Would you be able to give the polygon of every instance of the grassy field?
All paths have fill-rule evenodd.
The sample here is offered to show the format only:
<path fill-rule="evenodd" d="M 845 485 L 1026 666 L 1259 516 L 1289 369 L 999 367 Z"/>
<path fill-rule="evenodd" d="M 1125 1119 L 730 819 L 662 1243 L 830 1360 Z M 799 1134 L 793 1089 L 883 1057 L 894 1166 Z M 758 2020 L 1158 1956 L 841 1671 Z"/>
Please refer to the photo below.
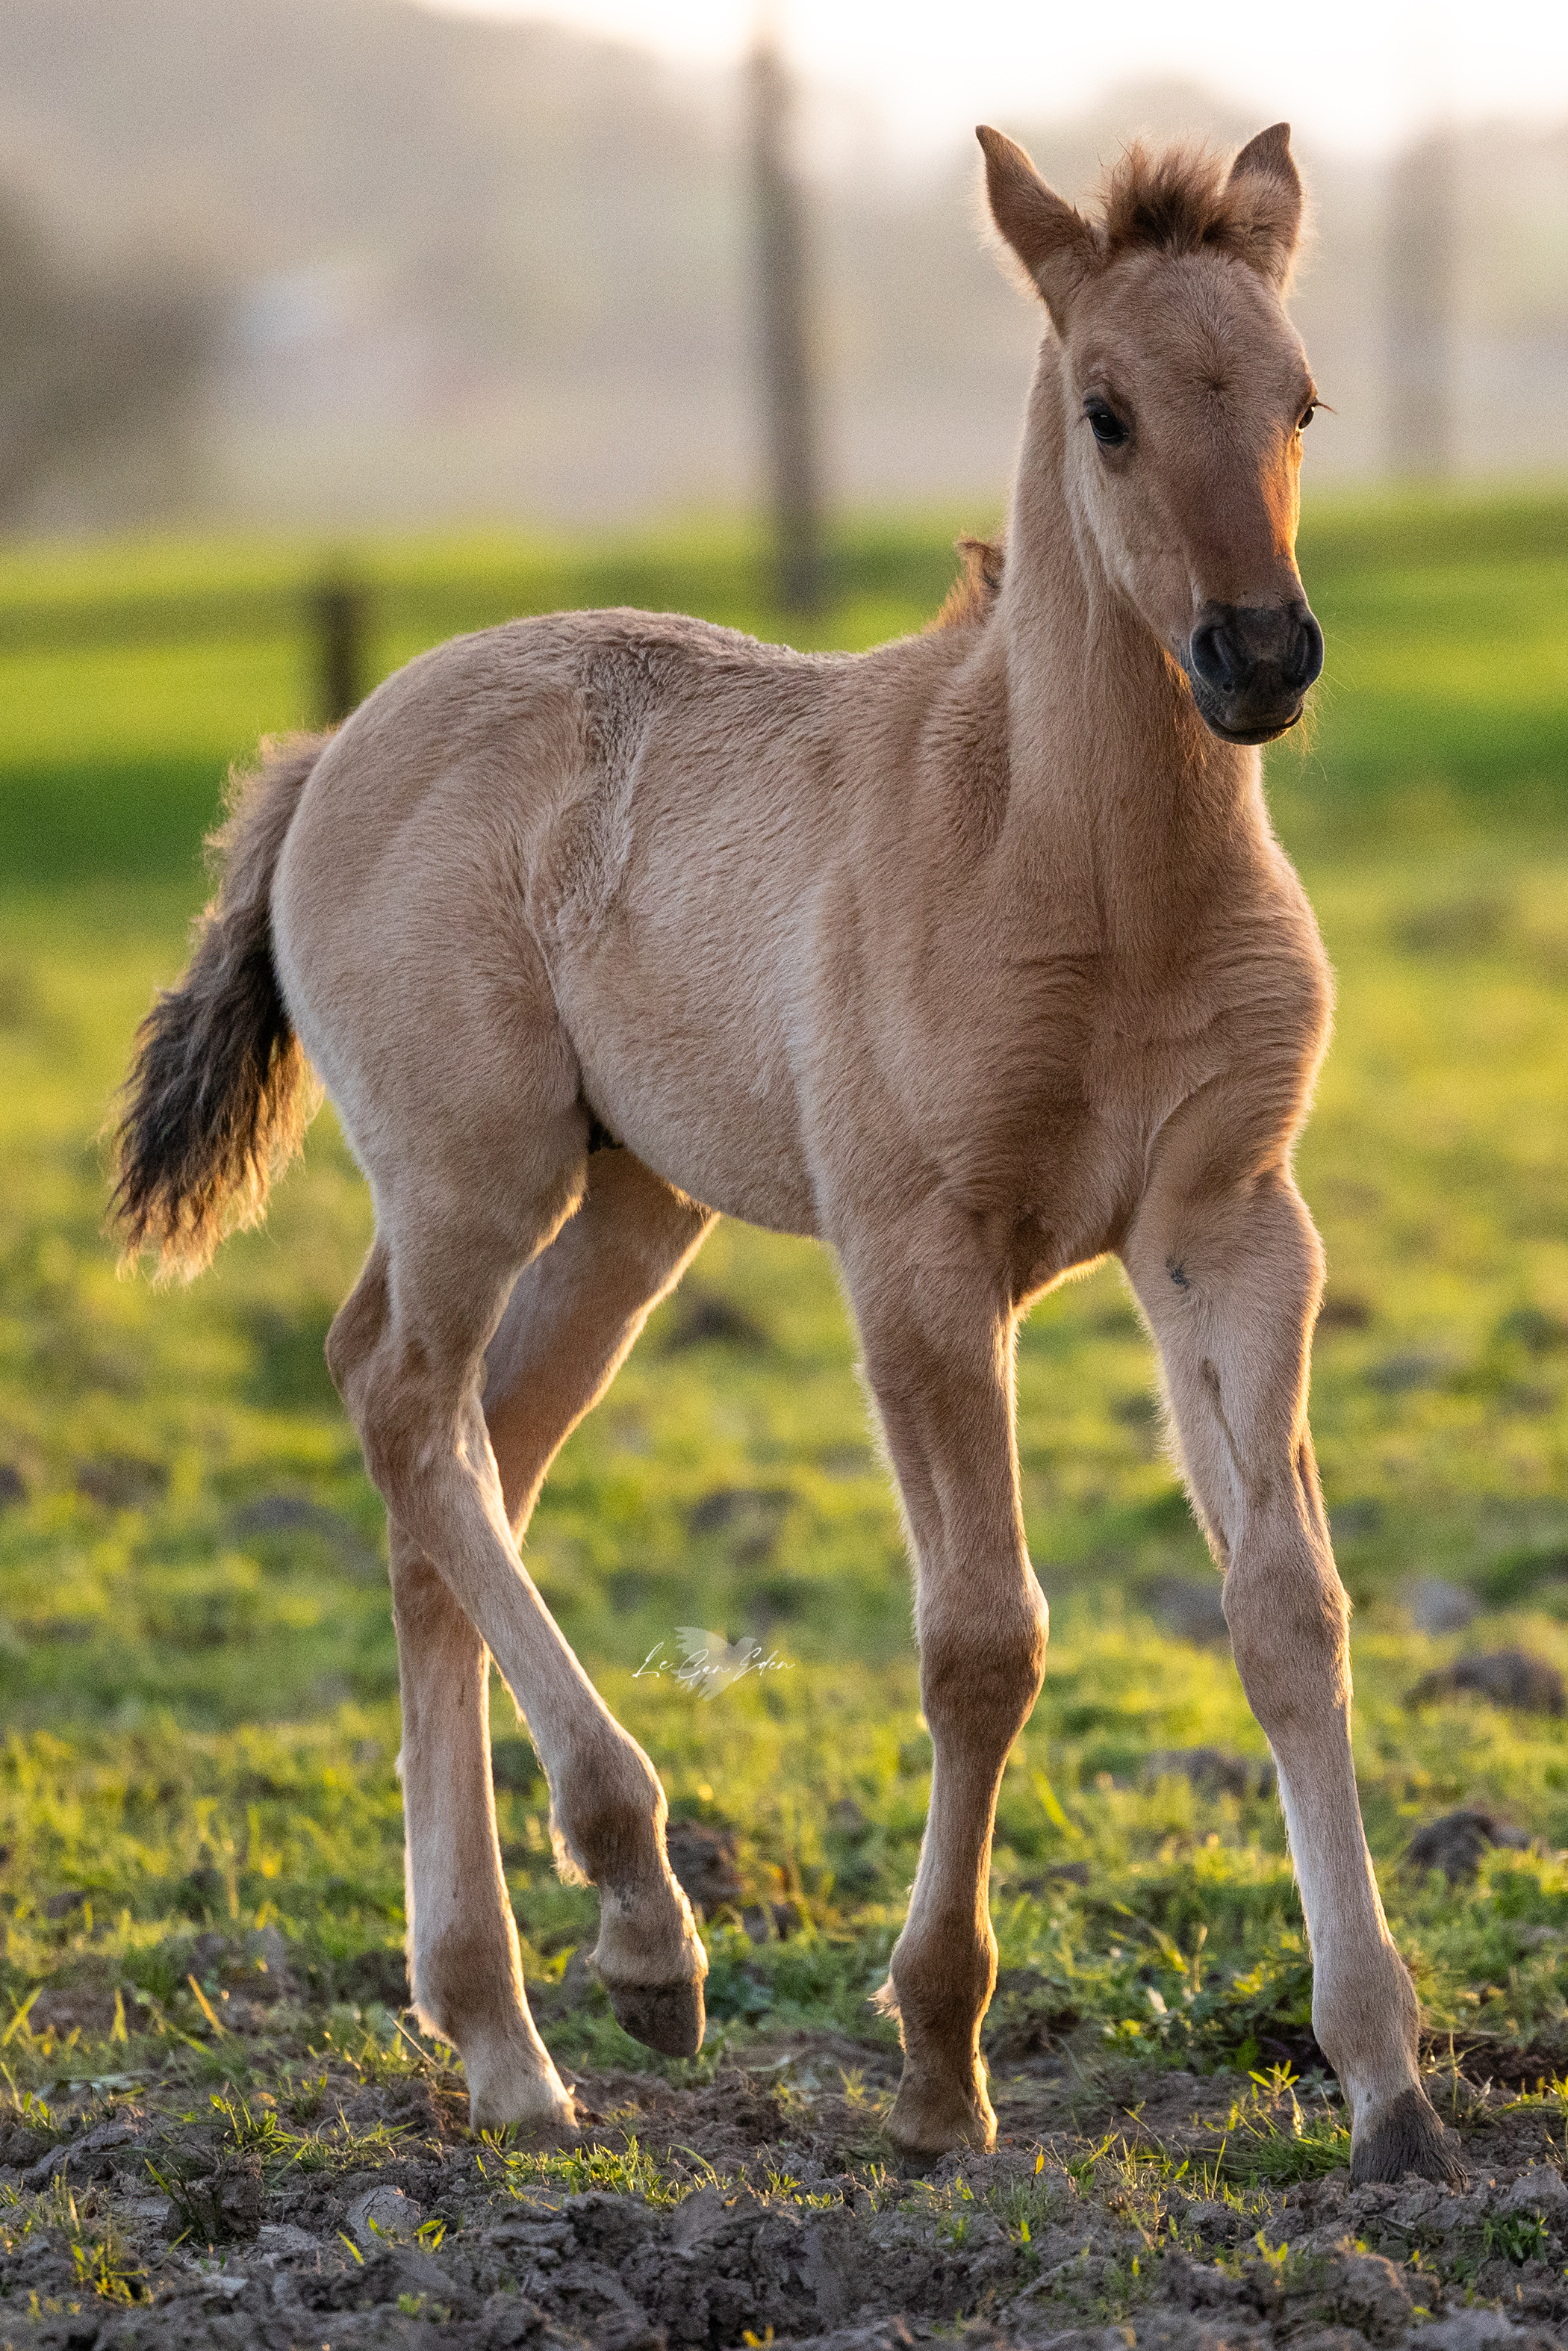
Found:
<path fill-rule="evenodd" d="M 216 2016 L 224 1953 L 277 1927 L 322 2032 L 391 2050 L 402 1911 L 396 1686 L 380 1511 L 324 1372 L 320 1343 L 368 1241 L 367 1201 L 328 1113 L 261 1233 L 231 1244 L 202 1286 L 175 1296 L 118 1281 L 100 1232 L 106 1104 L 152 987 L 173 976 L 200 891 L 196 852 L 226 760 L 309 712 L 308 646 L 286 637 L 115 653 L 11 653 L 0 671 L 0 2054 L 18 2094 L 181 2063 L 230 2080 L 240 2063 Z M 1568 1670 L 1568 1107 L 1561 1050 L 1568 1004 L 1568 500 L 1334 507 L 1308 516 L 1302 566 L 1329 640 L 1329 669 L 1312 739 L 1271 754 L 1275 809 L 1314 896 L 1341 985 L 1338 1031 L 1300 1170 L 1331 1254 L 1331 1298 L 1317 1347 L 1313 1425 L 1356 1629 L 1358 1770 L 1385 1898 L 1435 2026 L 1547 2043 L 1568 2014 L 1568 1725 L 1473 1698 L 1408 1707 L 1413 1684 L 1461 1652 L 1515 1645 Z M 800 1930 L 758 1943 L 729 1910 L 711 1920 L 713 2041 L 695 2074 L 754 2032 L 805 2023 L 887 2046 L 870 2011 L 914 1867 L 927 1786 L 898 1516 L 872 1448 L 831 1264 L 810 1247 L 725 1227 L 556 1469 L 531 1535 L 529 1564 L 609 1698 L 656 1757 L 677 1816 L 735 1830 L 744 1897 L 793 1900 Z M 1047 1691 L 1006 1775 L 993 1895 L 1007 1976 L 995 2030 L 1205 2067 L 1310 2057 L 1306 1954 L 1275 1803 L 1152 1760 L 1204 1745 L 1260 1763 L 1266 1754 L 1212 1619 L 1214 1578 L 1162 1447 L 1153 1364 L 1124 1284 L 1109 1268 L 1045 1304 L 1024 1334 L 1019 1385 L 1029 1536 L 1055 1614 Z M 432 637 L 514 611 L 610 600 L 687 608 L 775 633 L 754 545 L 718 529 L 665 545 L 589 553 L 481 542 L 359 551 L 354 565 L 382 593 L 381 667 Z M 646 2063 L 567 1969 L 596 1906 L 549 1871 L 543 1786 L 497 1688 L 497 1775 L 508 1877 L 553 2046 L 576 2064 Z M 0 560 L 0 613 L 144 587 L 247 589 L 319 577 L 342 550 L 169 548 Z M 858 645 L 925 619 L 950 579 L 949 528 L 851 535 L 814 642 Z M 1417 1825 L 1474 1799 L 1539 1841 L 1493 1851 L 1458 1889 L 1399 1865 Z M 686 1625 L 755 1635 L 784 1667 L 706 1699 L 640 1665 Z M 1421 1575 L 1468 1588 L 1481 1612 L 1468 1634 L 1420 1634 L 1407 1603 Z"/>

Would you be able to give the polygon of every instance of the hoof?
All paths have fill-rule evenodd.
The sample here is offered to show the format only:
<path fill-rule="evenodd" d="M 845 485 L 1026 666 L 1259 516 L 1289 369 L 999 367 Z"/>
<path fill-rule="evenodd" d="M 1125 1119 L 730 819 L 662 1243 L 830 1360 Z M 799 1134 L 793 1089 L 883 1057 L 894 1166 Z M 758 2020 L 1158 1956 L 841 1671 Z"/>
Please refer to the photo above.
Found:
<path fill-rule="evenodd" d="M 983 2086 L 970 2093 L 937 2091 L 931 2084 L 914 2084 L 906 2078 L 901 2086 L 885 2126 L 887 2135 L 903 2155 L 936 2157 L 962 2147 L 986 2153 L 994 2146 L 997 2136 L 996 2117 Z"/>
<path fill-rule="evenodd" d="M 694 2057 L 702 2046 L 706 2027 L 706 2010 L 701 1980 L 658 1986 L 606 1986 L 612 2010 L 622 2029 L 634 2039 L 660 2053 L 675 2057 Z"/>
<path fill-rule="evenodd" d="M 529 2057 L 486 2066 L 465 2060 L 470 2092 L 470 2126 L 476 2132 L 516 2127 L 529 2132 L 569 2132 L 577 2128 L 577 2105 L 547 2055 L 543 2071 Z"/>
<path fill-rule="evenodd" d="M 1350 2174 L 1353 2186 L 1372 2183 L 1397 2183 L 1409 2174 L 1461 2190 L 1469 2185 L 1468 2176 L 1458 2156 L 1453 2135 L 1446 2131 L 1422 2090 L 1412 2088 L 1399 2095 L 1354 2137 Z"/>

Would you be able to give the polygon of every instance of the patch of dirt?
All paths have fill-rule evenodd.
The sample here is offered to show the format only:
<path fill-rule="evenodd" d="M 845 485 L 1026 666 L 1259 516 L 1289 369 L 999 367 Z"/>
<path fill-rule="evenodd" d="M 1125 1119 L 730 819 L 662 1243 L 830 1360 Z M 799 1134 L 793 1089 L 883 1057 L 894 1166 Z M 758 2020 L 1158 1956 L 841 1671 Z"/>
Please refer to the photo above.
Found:
<path fill-rule="evenodd" d="M 304 1496 L 287 1492 L 270 1492 L 256 1497 L 235 1511 L 231 1521 L 235 1534 L 242 1540 L 300 1533 L 316 1536 L 329 1544 L 349 1572 L 369 1579 L 383 1577 L 386 1568 L 378 1550 L 366 1542 L 354 1520 Z"/>
<path fill-rule="evenodd" d="M 110 1510 L 142 1509 L 158 1498 L 167 1487 L 169 1472 L 165 1463 L 126 1455 L 108 1455 L 78 1465 L 75 1478 L 78 1493 Z"/>
<path fill-rule="evenodd" d="M 1271 1761 L 1240 1757 L 1207 1745 L 1190 1749 L 1155 1750 L 1148 1756 L 1143 1768 L 1145 1783 L 1155 1784 L 1162 1777 L 1183 1777 L 1200 1791 L 1223 1792 L 1242 1800 L 1254 1793 L 1266 1797 L 1275 1792 L 1276 1771 Z"/>
<path fill-rule="evenodd" d="M 1568 1709 L 1568 1690 L 1559 1671 L 1548 1662 L 1517 1647 L 1465 1656 L 1424 1677 L 1406 1695 L 1405 1704 L 1413 1708 L 1463 1693 L 1475 1693 L 1501 1707 L 1561 1718 Z"/>
<path fill-rule="evenodd" d="M 1440 1869 L 1452 1886 L 1476 1875 L 1486 1850 L 1492 1845 L 1525 1850 L 1531 1842 L 1526 1833 L 1501 1822 L 1490 1813 L 1474 1810 L 1458 1810 L 1427 1823 L 1410 1841 L 1405 1858 L 1409 1866 L 1423 1873 L 1433 1868 Z"/>
<path fill-rule="evenodd" d="M 676 1353 L 712 1343 L 723 1344 L 755 1353 L 766 1352 L 771 1343 L 769 1334 L 753 1316 L 729 1298 L 689 1286 L 671 1314 L 664 1343 L 665 1353 Z"/>
<path fill-rule="evenodd" d="M 467 2131 L 460 2076 L 434 2061 L 379 2083 L 342 2060 L 277 2063 L 269 2090 L 254 2062 L 243 2089 L 195 2089 L 188 2064 L 0 2117 L 0 2344 L 74 2351 L 189 2351 L 208 2346 L 531 2351 L 896 2351 L 956 2335 L 988 2351 L 1546 2351 L 1568 2328 L 1568 2188 L 1562 2172 L 1565 2101 L 1553 2090 L 1522 2097 L 1460 2068 L 1429 2077 L 1441 2113 L 1458 2127 L 1472 2182 L 1462 2193 L 1419 2183 L 1351 2188 L 1341 2112 L 1329 2085 L 1107 2067 L 1092 2079 L 1044 2054 L 993 2081 L 1001 2132 L 995 2152 L 916 2165 L 897 2157 L 881 2128 L 895 2082 L 888 2056 L 842 2035 L 805 2032 L 758 2037 L 737 2062 L 695 2087 L 632 2071 L 579 2077 L 580 2127 L 559 2138 L 476 2139 Z"/>
<path fill-rule="evenodd" d="M 1139 1597 L 1166 1630 L 1176 1637 L 1200 1646 L 1217 1646 L 1228 1643 L 1228 1628 L 1222 1608 L 1218 1576 L 1199 1580 L 1168 1573 L 1151 1579 L 1142 1588 Z"/>

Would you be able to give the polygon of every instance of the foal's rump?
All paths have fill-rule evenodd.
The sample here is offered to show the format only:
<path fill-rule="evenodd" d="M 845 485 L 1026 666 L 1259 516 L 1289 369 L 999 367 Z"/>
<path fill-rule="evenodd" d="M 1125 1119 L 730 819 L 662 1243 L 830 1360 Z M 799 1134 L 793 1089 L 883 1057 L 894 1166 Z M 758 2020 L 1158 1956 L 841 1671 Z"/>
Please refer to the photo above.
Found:
<path fill-rule="evenodd" d="M 272 897 L 273 953 L 285 1003 L 300 1041 L 335 1102 L 352 1148 L 372 1183 L 380 1221 L 406 1184 L 496 1193 L 502 1168 L 526 1184 L 536 1146 L 546 1161 L 570 1155 L 579 1073 L 555 1013 L 542 961 L 526 926 L 524 878 L 529 835 L 542 820 L 544 797 L 570 758 L 570 701 L 545 675 L 532 694 L 500 696 L 507 677 L 486 639 L 468 639 L 416 660 L 377 690 L 329 743 L 308 780 L 279 860 Z"/>
<path fill-rule="evenodd" d="M 381 1198 L 402 1165 L 432 1155 L 465 1187 L 505 1165 L 517 1184 L 552 1185 L 560 1157 L 580 1156 L 590 1114 L 668 1182 L 697 1200 L 779 1228 L 812 1229 L 812 1192 L 800 1131 L 794 1051 L 835 830 L 809 747 L 836 665 L 776 652 L 703 623 L 615 611 L 513 624 L 423 655 L 377 690 L 321 755 L 287 833 L 273 893 L 274 951 L 287 1007 Z"/>

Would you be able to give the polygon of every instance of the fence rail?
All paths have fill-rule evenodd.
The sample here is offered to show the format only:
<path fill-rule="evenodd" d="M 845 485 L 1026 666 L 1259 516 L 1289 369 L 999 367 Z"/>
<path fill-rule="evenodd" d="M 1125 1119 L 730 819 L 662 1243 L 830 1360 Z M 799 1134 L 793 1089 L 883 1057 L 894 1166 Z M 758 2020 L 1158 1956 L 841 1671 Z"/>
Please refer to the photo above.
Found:
<path fill-rule="evenodd" d="M 370 683 L 369 651 L 371 635 L 395 619 L 405 625 L 414 622 L 421 608 L 435 611 L 435 596 L 406 591 L 375 594 L 361 583 L 336 577 L 308 584 L 247 590 L 108 596 L 88 601 L 42 601 L 0 608 L 0 655 L 119 650 L 152 646 L 304 638 L 313 646 L 317 718 L 325 725 L 337 725 L 357 706 Z"/>
<path fill-rule="evenodd" d="M 0 591 L 0 664 L 8 658 L 235 643 L 297 643 L 308 651 L 313 685 L 310 716 L 334 726 L 352 711 L 381 673 L 377 656 L 391 645 L 401 655 L 455 634 L 529 613 L 610 606 L 701 612 L 715 620 L 768 634 L 787 625 L 766 541 L 747 532 L 664 546 L 561 549 L 508 565 L 402 579 L 341 560 L 314 574 L 253 585 L 21 594 Z M 819 632 L 836 609 L 862 598 L 889 599 L 921 614 L 936 611 L 953 580 L 951 528 L 943 522 L 904 530 L 876 522 L 841 533 L 822 550 Z"/>

